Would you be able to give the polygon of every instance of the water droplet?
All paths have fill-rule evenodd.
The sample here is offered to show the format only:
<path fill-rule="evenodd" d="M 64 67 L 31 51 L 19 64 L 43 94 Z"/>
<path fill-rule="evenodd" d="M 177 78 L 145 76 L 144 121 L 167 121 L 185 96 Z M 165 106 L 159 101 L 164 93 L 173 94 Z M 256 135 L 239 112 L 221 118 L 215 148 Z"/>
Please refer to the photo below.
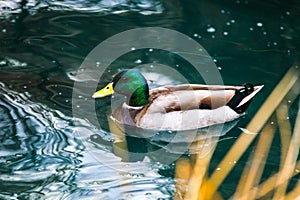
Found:
<path fill-rule="evenodd" d="M 227 35 L 228 35 L 228 32 L 225 32 L 222 34 Z"/>
<path fill-rule="evenodd" d="M 62 95 L 62 92 L 59 92 L 58 95 Z"/>
<path fill-rule="evenodd" d="M 235 23 L 235 20 L 233 19 L 229 22 L 234 23 Z"/>
<path fill-rule="evenodd" d="M 220 67 L 218 67 L 218 70 L 222 70 L 222 68 Z"/>
<path fill-rule="evenodd" d="M 198 34 L 196 33 L 192 36 L 197 37 L 198 37 Z"/>
<path fill-rule="evenodd" d="M 264 25 L 260 22 L 256 22 L 258 23 L 256 24 L 258 27 L 262 27 Z"/>
<path fill-rule="evenodd" d="M 231 25 L 230 22 L 227 22 L 226 25 L 229 26 Z"/>
<path fill-rule="evenodd" d="M 225 10 L 221 10 L 221 13 L 224 14 L 225 12 Z"/>
<path fill-rule="evenodd" d="M 208 32 L 212 33 L 216 31 L 217 30 L 213 27 L 209 27 L 207 30 L 207 32 Z"/>
<path fill-rule="evenodd" d="M 275 123 L 272 121 L 271 124 L 272 125 Z"/>
<path fill-rule="evenodd" d="M 255 30 L 251 27 L 248 29 L 251 31 Z"/>
<path fill-rule="evenodd" d="M 222 169 L 218 167 L 216 170 L 218 171 Z"/>
<path fill-rule="evenodd" d="M 215 59 L 212 60 L 216 63 L 218 61 Z"/>
<path fill-rule="evenodd" d="M 142 63 L 142 61 L 143 60 L 139 59 L 134 62 L 138 64 Z"/>
<path fill-rule="evenodd" d="M 153 49 L 151 48 L 150 47 L 149 52 L 153 52 Z"/>
<path fill-rule="evenodd" d="M 132 51 L 135 50 L 136 50 L 133 46 L 131 49 Z"/>
<path fill-rule="evenodd" d="M 25 85 L 22 87 L 25 89 L 28 87 Z"/>
<path fill-rule="evenodd" d="M 80 108 L 80 105 L 76 105 L 77 108 Z"/>
<path fill-rule="evenodd" d="M 280 30 L 284 30 L 284 27 L 282 26 L 280 26 Z"/>
<path fill-rule="evenodd" d="M 277 44 L 277 42 L 273 42 L 274 46 L 278 45 Z"/>
<path fill-rule="evenodd" d="M 264 30 L 263 35 L 267 35 L 267 31 L 266 33 Z"/>
<path fill-rule="evenodd" d="M 290 12 L 288 11 L 286 11 L 286 15 L 290 15 Z"/>
<path fill-rule="evenodd" d="M 177 67 L 179 67 L 179 64 L 174 65 Z"/>
<path fill-rule="evenodd" d="M 287 50 L 287 53 L 290 57 L 291 53 L 291 50 Z"/>
<path fill-rule="evenodd" d="M 96 61 L 96 66 L 99 67 L 101 63 L 98 61 L 97 63 Z"/>
<path fill-rule="evenodd" d="M 8 31 L 6 29 L 2 29 L 2 32 L 5 33 Z"/>

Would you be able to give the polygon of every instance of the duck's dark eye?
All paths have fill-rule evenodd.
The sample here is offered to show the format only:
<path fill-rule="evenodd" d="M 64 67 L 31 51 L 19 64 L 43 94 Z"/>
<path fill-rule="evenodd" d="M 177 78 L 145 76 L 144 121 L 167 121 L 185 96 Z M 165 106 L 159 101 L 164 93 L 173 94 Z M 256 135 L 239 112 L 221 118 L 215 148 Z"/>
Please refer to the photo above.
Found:
<path fill-rule="evenodd" d="M 109 86 L 107 86 L 106 88 L 108 91 L 109 87 Z"/>

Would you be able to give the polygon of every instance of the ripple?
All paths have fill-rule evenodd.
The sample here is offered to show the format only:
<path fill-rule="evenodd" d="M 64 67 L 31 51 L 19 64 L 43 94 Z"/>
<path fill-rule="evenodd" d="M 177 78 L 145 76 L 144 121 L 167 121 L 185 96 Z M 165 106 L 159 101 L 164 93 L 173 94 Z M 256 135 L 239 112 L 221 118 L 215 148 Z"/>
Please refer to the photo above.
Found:
<path fill-rule="evenodd" d="M 143 199 L 146 197 L 151 199 L 166 198 L 172 196 L 173 188 L 173 180 L 160 176 L 157 171 L 161 166 L 151 163 L 148 159 L 134 163 L 126 163 L 105 148 L 101 148 L 88 141 L 90 135 L 96 134 L 104 140 L 111 141 L 109 133 L 97 129 L 90 123 L 81 119 L 73 119 L 56 110 L 51 109 L 41 103 L 31 102 L 29 93 L 18 93 L 7 88 L 0 81 L 0 177 L 0 186 L 6 190 L 0 192 L 0 198 L 4 199 L 10 196 L 20 199 L 84 199 L 104 197 L 124 198 L 137 197 Z M 91 152 L 102 158 L 100 161 L 92 156 Z M 84 147 L 80 138 L 84 140 L 85 136 L 87 141 Z M 76 127 L 74 124 L 74 120 L 76 120 Z"/>
<path fill-rule="evenodd" d="M 20 1 L 14 0 L 12 1 L 0 1 L 0 16 L 6 16 L 13 13 L 20 13 L 24 10 L 28 10 L 29 14 L 34 14 L 40 10 L 45 10 L 68 11 L 76 11 L 86 13 L 100 13 L 104 14 L 108 13 L 117 14 L 132 11 L 138 12 L 144 15 L 158 14 L 162 13 L 163 9 L 161 3 L 156 0 L 102 0 L 96 1 L 88 0 L 90 1 L 82 0 L 75 0 L 77 1 L 69 0 L 59 1 L 52 0 L 48 1 L 44 0 L 39 1 L 39 0 L 26 1 L 26 5 L 21 5 Z"/>

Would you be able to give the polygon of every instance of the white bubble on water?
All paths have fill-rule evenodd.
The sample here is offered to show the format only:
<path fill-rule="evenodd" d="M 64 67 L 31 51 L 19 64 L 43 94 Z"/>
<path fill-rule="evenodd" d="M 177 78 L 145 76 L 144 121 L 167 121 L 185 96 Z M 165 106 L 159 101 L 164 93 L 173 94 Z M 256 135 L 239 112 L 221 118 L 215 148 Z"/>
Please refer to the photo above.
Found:
<path fill-rule="evenodd" d="M 259 22 L 258 21 L 256 25 L 259 27 L 262 27 L 263 25 L 263 23 Z"/>
<path fill-rule="evenodd" d="M 212 33 L 216 31 L 217 30 L 213 27 L 209 27 L 208 29 L 207 27 L 207 32 L 208 32 Z"/>

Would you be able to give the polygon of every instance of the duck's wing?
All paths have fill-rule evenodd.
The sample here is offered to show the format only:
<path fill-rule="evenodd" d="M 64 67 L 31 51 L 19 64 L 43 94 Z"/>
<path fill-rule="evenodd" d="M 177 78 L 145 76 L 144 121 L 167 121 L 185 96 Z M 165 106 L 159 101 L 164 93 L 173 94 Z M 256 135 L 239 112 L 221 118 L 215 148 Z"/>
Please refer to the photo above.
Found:
<path fill-rule="evenodd" d="M 242 86 L 229 86 L 213 85 L 187 84 L 182 85 L 172 86 L 166 86 L 153 89 L 150 92 L 149 104 L 147 107 L 147 112 L 153 112 L 151 113 L 160 112 L 167 113 L 169 112 L 182 110 L 203 109 L 215 109 L 227 105 L 234 110 L 239 110 L 239 114 L 240 113 L 244 112 L 246 107 L 254 96 L 263 86 L 255 86 L 255 87 L 251 84 L 246 84 Z"/>

